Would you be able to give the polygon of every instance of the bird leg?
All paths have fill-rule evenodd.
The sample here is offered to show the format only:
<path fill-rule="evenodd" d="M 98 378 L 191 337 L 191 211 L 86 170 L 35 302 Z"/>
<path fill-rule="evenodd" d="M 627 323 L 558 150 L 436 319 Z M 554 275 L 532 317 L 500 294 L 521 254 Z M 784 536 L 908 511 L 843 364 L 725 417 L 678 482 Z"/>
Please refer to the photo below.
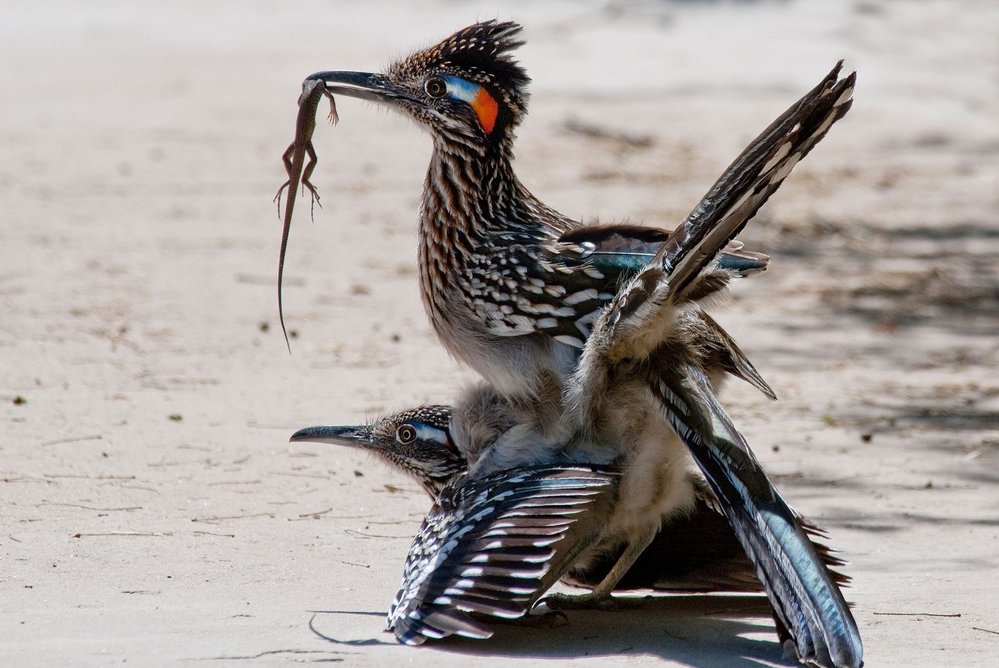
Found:
<path fill-rule="evenodd" d="M 651 544 L 658 532 L 658 526 L 648 530 L 629 543 L 614 565 L 604 578 L 586 594 L 571 594 L 553 593 L 541 600 L 550 607 L 556 610 L 573 609 L 596 609 L 609 610 L 617 608 L 618 604 L 612 595 L 614 589 L 649 545 Z"/>
<path fill-rule="evenodd" d="M 619 383 L 633 375 L 635 367 L 644 363 L 651 353 L 674 334 L 682 308 L 674 302 L 668 275 L 655 267 L 648 267 L 623 287 L 595 321 L 582 353 L 571 383 L 567 383 L 565 404 L 569 409 L 571 420 L 585 431 L 596 425 L 606 421 L 609 408 L 617 399 Z"/>

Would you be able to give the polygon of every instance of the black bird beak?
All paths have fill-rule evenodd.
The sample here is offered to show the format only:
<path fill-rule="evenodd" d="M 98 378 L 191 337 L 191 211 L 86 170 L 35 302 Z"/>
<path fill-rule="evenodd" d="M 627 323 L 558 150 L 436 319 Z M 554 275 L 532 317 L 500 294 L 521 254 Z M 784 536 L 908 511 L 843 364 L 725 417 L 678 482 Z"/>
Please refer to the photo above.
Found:
<path fill-rule="evenodd" d="M 321 425 L 304 428 L 297 431 L 290 437 L 290 442 L 313 442 L 360 447 L 370 446 L 372 442 L 372 433 L 369 426 L 351 426 Z"/>
<path fill-rule="evenodd" d="M 402 96 L 383 74 L 348 71 L 328 71 L 312 74 L 306 78 L 305 83 L 312 82 L 321 82 L 325 87 L 326 93 L 343 95 L 378 102 L 383 102 L 398 98 Z"/>

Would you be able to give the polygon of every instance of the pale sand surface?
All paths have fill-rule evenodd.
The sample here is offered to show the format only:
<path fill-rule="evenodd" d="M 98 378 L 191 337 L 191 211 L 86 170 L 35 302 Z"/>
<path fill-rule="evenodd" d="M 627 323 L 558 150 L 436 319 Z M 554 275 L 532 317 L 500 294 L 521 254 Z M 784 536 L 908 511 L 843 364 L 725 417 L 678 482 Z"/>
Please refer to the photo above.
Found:
<path fill-rule="evenodd" d="M 0 203 L 0 665 L 206 665 L 341 662 L 350 665 L 630 664 L 704 666 L 784 665 L 763 604 L 757 598 L 668 597 L 641 611 L 569 613 L 569 626 L 554 630 L 499 629 L 494 640 L 405 648 L 381 631 L 410 540 L 428 504 L 421 491 L 363 455 L 319 445 L 287 445 L 290 432 L 309 423 L 357 421 L 423 401 L 447 401 L 469 377 L 438 347 L 419 302 L 415 269 L 415 214 L 430 143 L 412 124 L 352 100 L 340 100 L 341 126 L 316 131 L 323 209 L 300 208 L 290 245 L 285 297 L 294 354 L 287 355 L 276 320 L 275 286 L 279 225 L 271 197 L 284 176 L 279 156 L 292 137 L 300 80 L 318 69 L 372 69 L 481 17 L 515 18 L 528 26 L 521 59 L 535 79 L 530 117 L 520 133 L 517 170 L 536 194 L 572 216 L 669 226 L 684 215 L 744 144 L 843 57 L 861 73 L 854 109 L 797 171 L 742 237 L 774 257 L 767 275 L 737 284 L 719 315 L 782 398 L 776 404 L 735 383 L 724 394 L 729 409 L 792 504 L 830 529 L 830 541 L 846 557 L 869 666 L 999 665 L 999 261 L 999 16 L 995 2 L 644 3 L 420 3 L 234 3 L 8 2 L 0 8 Z M 606 139 L 568 129 L 570 119 L 606 131 Z"/>

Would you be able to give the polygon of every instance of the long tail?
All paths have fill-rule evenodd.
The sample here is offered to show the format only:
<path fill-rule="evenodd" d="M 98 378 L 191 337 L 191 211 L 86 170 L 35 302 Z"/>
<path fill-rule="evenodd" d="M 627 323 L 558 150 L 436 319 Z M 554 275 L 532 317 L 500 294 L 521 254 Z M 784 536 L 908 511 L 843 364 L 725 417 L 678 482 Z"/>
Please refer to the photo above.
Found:
<path fill-rule="evenodd" d="M 649 387 L 660 401 L 668 419 L 686 444 L 719 501 L 743 548 L 754 566 L 774 609 L 779 625 L 783 626 L 801 661 L 826 667 L 857 668 L 863 665 L 863 648 L 858 628 L 837 584 L 837 576 L 828 569 L 820 552 L 808 537 L 796 513 L 790 508 L 770 481 L 742 436 L 719 404 L 707 379 L 700 369 L 689 365 L 667 371 L 669 365 L 652 363 L 648 368 Z"/>
<path fill-rule="evenodd" d="M 658 591 L 700 593 L 717 592 L 762 592 L 763 588 L 753 564 L 747 557 L 717 499 L 701 476 L 690 471 L 689 476 L 695 487 L 695 506 L 686 513 L 665 519 L 659 533 L 616 586 L 614 592 L 650 589 Z M 561 580 L 566 584 L 591 589 L 601 582 L 622 553 L 620 548 L 599 554 L 584 564 L 578 564 Z M 837 570 L 844 564 L 826 545 L 815 540 L 828 537 L 823 528 L 805 518 L 799 518 L 803 528 L 812 540 L 813 545 L 839 585 L 847 585 L 851 579 Z"/>

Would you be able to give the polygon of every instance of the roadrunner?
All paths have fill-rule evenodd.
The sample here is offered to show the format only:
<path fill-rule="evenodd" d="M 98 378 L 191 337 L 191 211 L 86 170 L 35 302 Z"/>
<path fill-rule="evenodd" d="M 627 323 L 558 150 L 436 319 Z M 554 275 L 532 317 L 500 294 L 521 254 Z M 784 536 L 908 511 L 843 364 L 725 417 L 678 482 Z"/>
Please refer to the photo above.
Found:
<path fill-rule="evenodd" d="M 349 426 L 325 425 L 301 429 L 292 435 L 291 442 L 318 442 L 352 446 L 361 448 L 405 473 L 417 482 L 435 500 L 450 480 L 467 471 L 467 461 L 455 445 L 450 430 L 452 411 L 451 406 L 437 405 L 427 405 L 401 412 L 366 425 L 353 425 Z"/>
<path fill-rule="evenodd" d="M 667 237 L 661 229 L 629 225 L 584 226 L 543 204 L 520 183 L 512 169 L 514 131 L 526 113 L 528 76 L 508 55 L 518 44 L 519 25 L 490 21 L 467 27 L 438 44 L 394 64 L 384 75 L 359 72 L 320 72 L 305 79 L 313 103 L 320 97 L 317 81 L 325 86 L 323 94 L 349 96 L 379 102 L 404 112 L 429 129 L 434 143 L 419 215 L 418 263 L 422 298 L 434 328 L 448 352 L 475 370 L 505 395 L 520 395 L 572 374 L 593 320 L 625 279 L 641 270 Z"/>
<path fill-rule="evenodd" d="M 761 592 L 762 587 L 753 567 L 735 537 L 715 498 L 700 475 L 689 473 L 696 491 L 695 504 L 687 513 L 669 518 L 663 525 L 656 537 L 615 588 L 615 592 L 643 590 L 696 593 L 721 592 Z M 468 465 L 450 430 L 450 423 L 467 421 L 461 414 L 453 417 L 453 407 L 444 405 L 425 405 L 387 416 L 364 425 L 321 425 L 300 429 L 291 436 L 291 442 L 315 442 L 346 446 L 367 452 L 416 481 L 434 501 L 438 499 L 448 482 L 467 471 Z M 620 550 L 599 550 L 581 558 L 561 577 L 564 583 L 589 589 L 601 582 L 618 559 Z M 829 567 L 840 567 L 844 563 L 830 554 L 824 546 L 815 543 Z M 820 527 L 803 519 L 802 524 L 811 535 L 825 535 Z M 849 581 L 844 575 L 834 573 L 840 585 Z M 569 468 L 555 466 L 548 471 L 553 474 Z M 508 422 L 501 416 L 495 416 L 494 422 Z"/>
<path fill-rule="evenodd" d="M 593 596 L 607 595 L 654 536 L 662 519 L 693 503 L 693 491 L 684 474 L 688 447 L 735 525 L 739 537 L 797 646 L 799 658 L 837 665 L 859 665 L 860 642 L 846 607 L 830 579 L 810 570 L 803 577 L 823 589 L 820 603 L 808 598 L 810 589 L 771 583 L 764 546 L 785 551 L 754 518 L 739 515 L 751 501 L 732 491 L 753 485 L 753 494 L 773 491 L 765 477 L 725 485 L 757 471 L 732 468 L 725 448 L 744 446 L 717 435 L 733 433 L 702 374 L 707 364 L 700 339 L 732 340 L 691 304 L 723 288 L 729 276 L 723 272 L 706 281 L 705 268 L 772 194 L 795 165 L 851 106 L 854 76 L 839 79 L 839 66 L 756 139 L 713 187 L 680 228 L 664 241 L 648 242 L 646 230 L 629 226 L 585 227 L 544 205 L 519 182 L 511 168 L 514 131 L 526 112 L 528 77 L 508 54 L 520 44 L 517 24 L 490 21 L 472 26 L 392 66 L 386 74 L 323 71 L 306 79 L 307 87 L 321 81 L 328 95 L 340 94 L 381 102 L 404 111 L 431 130 L 433 151 L 420 212 L 419 267 L 423 300 L 435 330 L 449 352 L 479 372 L 516 416 L 516 424 L 492 441 L 455 434 L 461 443 L 488 445 L 482 452 L 466 452 L 472 480 L 526 467 L 577 462 L 625 462 L 616 505 L 607 523 L 628 546 Z M 597 317 L 627 278 L 642 269 L 662 246 L 650 269 L 627 289 L 606 323 L 610 337 L 594 346 L 594 357 L 610 363 L 589 363 L 581 353 Z M 796 545 L 790 558 L 818 562 L 813 550 Z M 779 531 L 781 537 L 800 544 L 800 531 Z M 788 508 L 786 521 L 797 527 Z M 641 323 L 629 333 L 628 322 Z M 699 402 L 689 406 L 680 396 Z"/>

